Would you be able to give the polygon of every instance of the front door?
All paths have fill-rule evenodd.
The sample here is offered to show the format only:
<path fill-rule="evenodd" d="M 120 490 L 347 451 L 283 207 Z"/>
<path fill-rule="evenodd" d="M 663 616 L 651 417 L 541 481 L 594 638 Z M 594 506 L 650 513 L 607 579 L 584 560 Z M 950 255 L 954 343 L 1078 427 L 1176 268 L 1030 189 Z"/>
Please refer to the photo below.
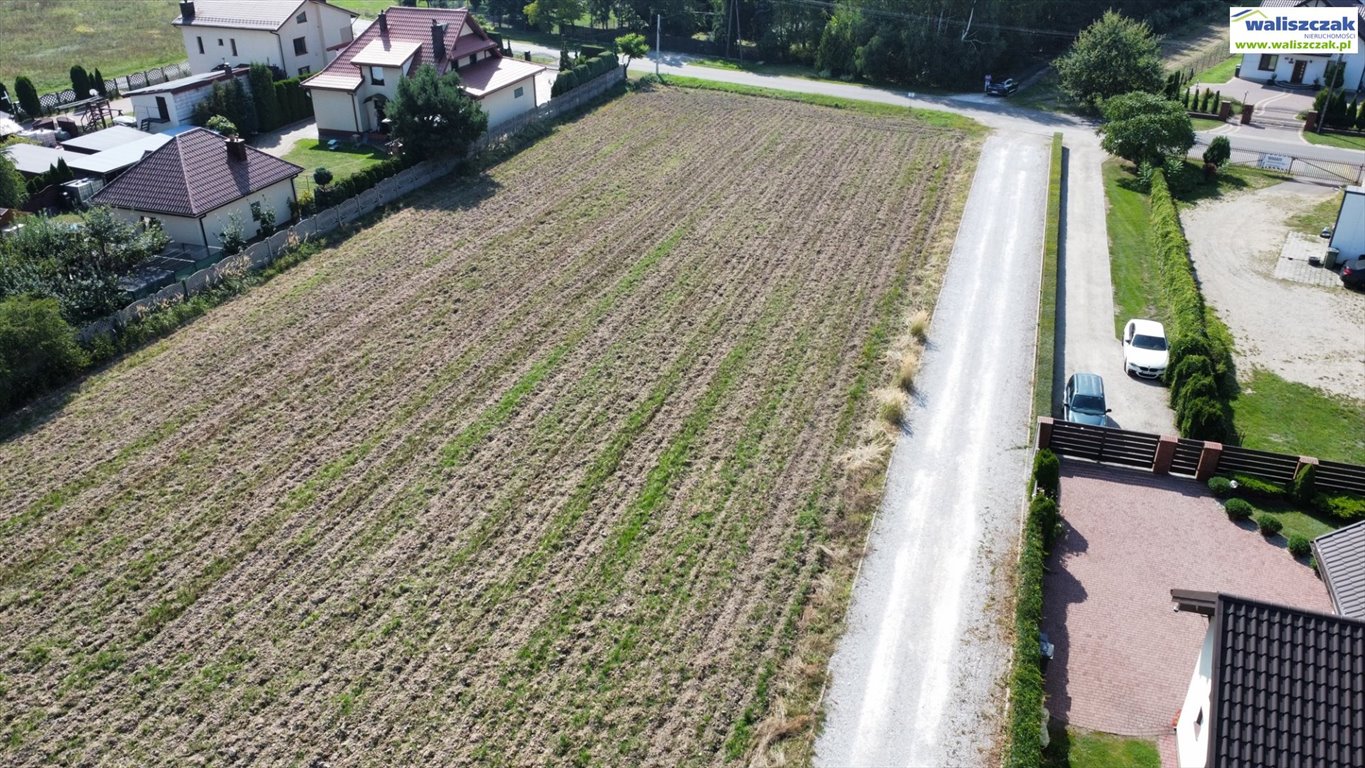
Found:
<path fill-rule="evenodd" d="M 1291 76 L 1291 84 L 1301 84 L 1303 81 L 1306 68 L 1308 61 L 1300 59 L 1295 61 Z"/>
<path fill-rule="evenodd" d="M 156 101 L 160 122 L 169 122 L 169 112 L 167 103 L 165 98 L 161 96 L 157 96 Z"/>

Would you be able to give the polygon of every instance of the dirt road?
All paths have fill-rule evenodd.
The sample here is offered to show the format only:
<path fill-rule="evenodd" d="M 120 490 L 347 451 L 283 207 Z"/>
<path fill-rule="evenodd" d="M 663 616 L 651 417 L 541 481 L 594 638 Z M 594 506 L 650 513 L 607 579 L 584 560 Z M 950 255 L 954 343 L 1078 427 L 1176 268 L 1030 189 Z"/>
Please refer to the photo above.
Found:
<path fill-rule="evenodd" d="M 984 765 L 998 713 L 996 682 L 1008 667 L 1009 647 L 991 605 L 1002 597 L 994 570 L 1010 548 L 1017 531 L 1029 436 L 1028 418 L 1042 224 L 1047 178 L 1048 144 L 1039 136 L 1001 133 L 986 141 L 930 333 L 930 346 L 905 434 L 893 455 L 886 494 L 855 589 L 846 632 L 831 663 L 834 682 L 827 696 L 825 727 L 816 747 L 818 765 Z"/>

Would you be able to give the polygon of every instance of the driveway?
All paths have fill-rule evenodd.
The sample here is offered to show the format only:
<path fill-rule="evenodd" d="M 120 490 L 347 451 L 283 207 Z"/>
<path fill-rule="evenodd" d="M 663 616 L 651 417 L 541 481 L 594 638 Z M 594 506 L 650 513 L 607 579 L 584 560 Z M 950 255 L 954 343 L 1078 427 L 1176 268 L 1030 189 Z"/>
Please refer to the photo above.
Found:
<path fill-rule="evenodd" d="M 1232 523 L 1201 483 L 1067 459 L 1062 463 L 1062 509 L 1067 529 L 1049 560 L 1044 582 L 1044 630 L 1056 647 L 1045 679 L 1051 716 L 1079 728 L 1126 735 L 1154 737 L 1170 733 L 1173 716 L 1182 704 L 1207 625 L 1194 616 L 1172 612 L 1171 588 L 1222 592 L 1331 613 L 1327 591 L 1309 567 L 1288 555 L 1282 537 L 1268 543 L 1250 523 Z"/>
<path fill-rule="evenodd" d="M 1361 344 L 1360 318 L 1365 317 L 1365 297 L 1342 287 L 1338 279 L 1329 279 L 1327 287 L 1280 280 L 1273 275 L 1289 230 L 1286 218 L 1340 192 L 1336 187 L 1290 182 L 1217 200 L 1206 200 L 1181 215 L 1205 298 L 1229 327 L 1236 342 L 1236 362 L 1240 373 L 1259 366 L 1295 382 L 1358 399 L 1365 390 L 1365 345 Z"/>
<path fill-rule="evenodd" d="M 997 573 L 1008 564 L 1020 522 L 1021 495 L 1029 458 L 1029 404 L 1038 276 L 1049 151 L 1048 140 L 1036 135 L 999 133 L 986 141 L 929 334 L 930 341 L 903 436 L 896 446 L 889 469 L 886 493 L 854 590 L 847 629 L 832 660 L 824 728 L 816 744 L 816 764 L 832 766 L 985 766 L 998 725 L 998 684 L 1009 667 L 1009 644 L 995 606 L 1006 604 L 1008 589 Z"/>

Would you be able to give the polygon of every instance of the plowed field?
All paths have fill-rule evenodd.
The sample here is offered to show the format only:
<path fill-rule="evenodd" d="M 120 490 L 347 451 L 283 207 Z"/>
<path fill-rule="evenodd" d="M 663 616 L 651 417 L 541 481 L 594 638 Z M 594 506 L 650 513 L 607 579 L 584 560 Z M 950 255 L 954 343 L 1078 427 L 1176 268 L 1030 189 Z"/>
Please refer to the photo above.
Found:
<path fill-rule="evenodd" d="M 797 674 L 822 675 L 825 658 L 798 658 L 830 565 L 861 544 L 866 522 L 850 510 L 847 453 L 865 443 L 879 407 L 871 392 L 895 379 L 891 348 L 910 310 L 931 303 L 939 267 L 929 253 L 956 225 L 948 191 L 975 154 L 972 139 L 916 120 L 700 91 L 661 89 L 624 96 L 576 120 L 480 177 L 430 186 L 399 211 L 85 382 L 50 417 L 0 445 L 0 761 L 9 764 L 288 764 L 311 765 L 607 764 L 704 765 L 750 756 L 759 742 L 809 727 L 811 719 L 782 700 Z"/>

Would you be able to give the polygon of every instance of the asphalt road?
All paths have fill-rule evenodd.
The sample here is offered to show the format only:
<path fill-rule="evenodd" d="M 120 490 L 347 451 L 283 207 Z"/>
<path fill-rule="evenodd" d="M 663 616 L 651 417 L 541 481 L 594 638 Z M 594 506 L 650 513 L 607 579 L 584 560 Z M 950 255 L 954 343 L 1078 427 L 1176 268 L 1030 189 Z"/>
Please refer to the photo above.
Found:
<path fill-rule="evenodd" d="M 1000 585 L 995 569 L 1017 535 L 1030 443 L 1029 408 L 1049 146 L 1038 134 L 998 133 L 985 143 L 929 335 L 930 342 L 904 433 L 892 456 L 886 493 L 854 591 L 846 631 L 831 662 L 833 683 L 827 694 L 825 726 L 815 747 L 818 766 L 939 766 L 984 764 L 983 746 L 999 703 L 996 682 L 1009 665 L 1009 647 L 999 632 L 991 632 L 992 594 Z"/>
<path fill-rule="evenodd" d="M 1222 135 L 1227 137 L 1233 149 L 1241 151 L 1293 155 L 1305 159 L 1359 165 L 1365 165 L 1365 151 L 1309 144 L 1295 138 L 1297 133 L 1258 128 L 1254 126 L 1234 126 L 1226 128 L 1220 128 L 1195 134 L 1198 145 L 1207 145 L 1214 137 Z"/>

